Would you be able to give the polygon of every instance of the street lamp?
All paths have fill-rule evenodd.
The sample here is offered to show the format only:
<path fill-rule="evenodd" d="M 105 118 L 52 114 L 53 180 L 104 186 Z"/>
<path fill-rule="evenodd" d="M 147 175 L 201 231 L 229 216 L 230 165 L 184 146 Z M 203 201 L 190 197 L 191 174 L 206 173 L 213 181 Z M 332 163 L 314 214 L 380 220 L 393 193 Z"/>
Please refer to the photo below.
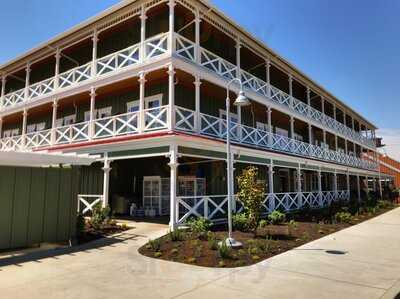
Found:
<path fill-rule="evenodd" d="M 226 89 L 226 122 L 227 126 L 226 135 L 227 133 L 226 142 L 227 166 L 227 180 L 228 214 L 228 237 L 226 240 L 226 245 L 233 248 L 242 246 L 243 245 L 232 237 L 232 211 L 233 189 L 233 167 L 231 158 L 230 137 L 230 125 L 231 121 L 230 114 L 230 99 L 229 95 L 230 91 L 229 88 L 232 83 L 237 82 L 240 86 L 240 90 L 238 95 L 235 100 L 234 105 L 240 107 L 246 106 L 250 104 L 250 101 L 246 97 L 243 90 L 243 85 L 241 79 L 235 78 L 228 82 Z"/>

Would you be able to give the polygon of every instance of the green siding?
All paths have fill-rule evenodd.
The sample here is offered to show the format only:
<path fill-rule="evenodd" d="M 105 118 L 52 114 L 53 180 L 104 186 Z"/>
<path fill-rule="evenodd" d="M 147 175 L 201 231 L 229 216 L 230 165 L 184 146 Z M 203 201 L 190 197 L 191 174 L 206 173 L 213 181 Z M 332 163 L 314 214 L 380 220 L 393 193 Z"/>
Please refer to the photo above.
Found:
<path fill-rule="evenodd" d="M 0 170 L 0 191 L 1 197 L 0 220 L 0 248 L 10 248 L 12 225 L 13 204 L 13 200 L 16 178 L 16 169 L 11 167 L 2 167 Z"/>

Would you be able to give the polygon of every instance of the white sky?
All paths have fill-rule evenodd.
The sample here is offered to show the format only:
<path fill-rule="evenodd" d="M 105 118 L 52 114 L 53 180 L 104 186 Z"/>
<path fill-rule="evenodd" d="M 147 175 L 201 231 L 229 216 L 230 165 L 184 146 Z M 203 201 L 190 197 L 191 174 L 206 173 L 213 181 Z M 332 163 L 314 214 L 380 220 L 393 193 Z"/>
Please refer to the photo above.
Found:
<path fill-rule="evenodd" d="M 383 148 L 379 149 L 380 153 L 384 153 L 386 152 L 388 156 L 398 161 L 400 161 L 400 129 L 381 129 L 377 131 L 377 137 L 382 137 L 383 139 L 382 143 L 387 145 Z"/>

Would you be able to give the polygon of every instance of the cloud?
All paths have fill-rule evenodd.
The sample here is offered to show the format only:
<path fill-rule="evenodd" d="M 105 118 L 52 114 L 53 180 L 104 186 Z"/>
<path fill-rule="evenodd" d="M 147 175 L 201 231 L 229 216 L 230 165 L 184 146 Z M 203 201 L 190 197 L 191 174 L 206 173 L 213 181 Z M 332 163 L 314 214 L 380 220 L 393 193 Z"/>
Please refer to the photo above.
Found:
<path fill-rule="evenodd" d="M 391 128 L 387 128 L 385 129 L 379 129 L 377 132 L 377 136 L 383 138 L 383 139 L 382 143 L 386 145 L 383 149 L 379 149 L 380 152 L 386 152 L 388 156 L 395 159 L 395 160 L 400 161 L 400 129 Z"/>

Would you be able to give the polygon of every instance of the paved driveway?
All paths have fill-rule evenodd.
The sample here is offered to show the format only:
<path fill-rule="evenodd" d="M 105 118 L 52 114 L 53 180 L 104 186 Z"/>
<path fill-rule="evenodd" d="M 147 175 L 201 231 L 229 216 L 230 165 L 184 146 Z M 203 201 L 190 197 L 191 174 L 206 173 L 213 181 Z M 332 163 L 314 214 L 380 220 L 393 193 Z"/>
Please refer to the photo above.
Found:
<path fill-rule="evenodd" d="M 238 269 L 209 269 L 156 260 L 140 256 L 136 249 L 149 239 L 165 233 L 167 229 L 164 225 L 150 224 L 138 224 L 137 228 L 129 231 L 117 238 L 95 242 L 84 247 L 64 250 L 52 250 L 40 253 L 32 254 L 27 257 L 0 259 L 0 284 L 1 298 L 97 298 L 266 298 L 393 298 L 400 285 L 400 208 L 369 221 L 323 238 L 250 267 Z M 328 254 L 325 250 L 338 250 L 347 251 L 344 255 Z"/>

